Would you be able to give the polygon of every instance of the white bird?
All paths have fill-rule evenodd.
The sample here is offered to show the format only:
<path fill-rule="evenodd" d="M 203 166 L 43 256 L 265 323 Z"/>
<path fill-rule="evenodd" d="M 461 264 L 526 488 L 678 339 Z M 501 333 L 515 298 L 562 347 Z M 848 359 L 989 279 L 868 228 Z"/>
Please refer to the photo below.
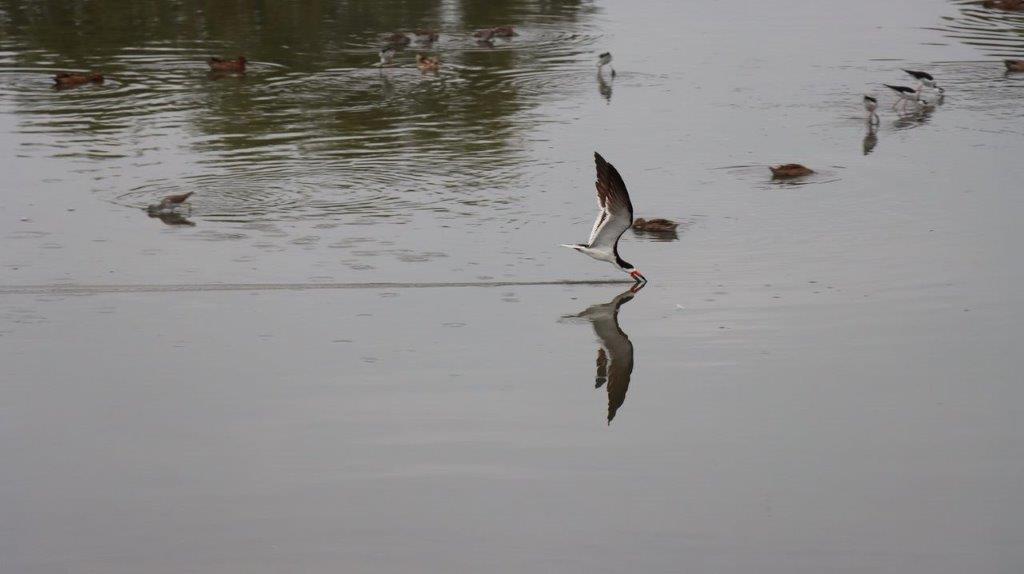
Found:
<path fill-rule="evenodd" d="M 393 65 L 396 52 L 395 48 L 392 46 L 386 46 L 379 51 L 379 57 L 380 59 L 379 65 L 380 67 Z"/>
<path fill-rule="evenodd" d="M 587 244 L 562 244 L 562 246 L 574 249 L 595 259 L 608 262 L 629 275 L 636 282 L 634 289 L 639 290 L 648 280 L 632 265 L 620 257 L 617 248 L 620 237 L 633 224 L 633 208 L 624 182 L 617 170 L 595 151 L 597 179 L 595 183 L 600 211 L 595 222 Z"/>
<path fill-rule="evenodd" d="M 868 95 L 863 95 L 863 101 L 864 107 L 868 113 L 868 122 L 872 124 L 880 122 L 880 118 L 876 112 L 877 105 L 878 103 L 876 98 Z"/>
<path fill-rule="evenodd" d="M 920 96 L 920 91 L 906 86 L 897 86 L 885 84 L 884 85 L 894 91 L 899 98 L 893 107 L 896 108 L 897 105 L 912 102 L 915 104 L 929 105 L 927 101 Z"/>
<path fill-rule="evenodd" d="M 612 56 L 609 51 L 603 53 L 599 54 L 598 66 L 598 70 L 599 74 L 604 66 L 608 65 L 611 70 L 611 76 L 614 78 L 616 74 L 615 69 L 609 65 L 612 61 Z"/>

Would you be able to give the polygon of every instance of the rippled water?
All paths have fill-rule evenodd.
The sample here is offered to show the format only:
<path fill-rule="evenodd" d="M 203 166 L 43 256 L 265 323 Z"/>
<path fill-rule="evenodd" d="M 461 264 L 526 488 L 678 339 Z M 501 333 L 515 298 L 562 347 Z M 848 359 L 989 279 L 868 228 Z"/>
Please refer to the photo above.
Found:
<path fill-rule="evenodd" d="M 1022 15 L 944 0 L 738 3 L 677 2 L 437 1 L 224 3 L 0 0 L 0 448 L 6 471 L 0 483 L 0 569 L 21 572 L 576 572 L 1018 572 L 1024 567 L 1020 387 L 1024 267 L 1020 263 L 1024 128 L 1024 74 L 1005 74 L 1002 58 L 1024 58 Z M 652 281 L 639 294 L 625 290 L 616 271 L 558 246 L 584 239 L 594 221 L 593 151 L 597 150 L 622 171 L 639 216 L 676 219 L 676 234 L 626 233 L 620 251 Z M 930 70 L 946 91 L 932 106 L 897 112 L 885 83 L 913 85 L 902 69 Z M 376 67 L 381 40 L 392 31 L 436 27 L 440 40 L 400 50 L 395 67 Z M 67 70 L 103 72 L 105 83 L 55 91 L 51 76 Z M 143 207 L 183 191 L 195 193 L 191 210 L 151 217 Z M 243 54 L 251 61 L 245 75 L 211 75 L 204 60 Z M 815 169 L 806 179 L 772 180 L 768 166 L 794 161 Z M 480 46 L 473 30 L 513 24 L 519 35 Z M 879 97 L 880 125 L 868 127 L 860 100 L 865 92 Z M 442 70 L 423 74 L 413 64 L 417 51 L 440 55 Z M 596 54 L 612 51 L 616 75 L 596 73 Z"/>

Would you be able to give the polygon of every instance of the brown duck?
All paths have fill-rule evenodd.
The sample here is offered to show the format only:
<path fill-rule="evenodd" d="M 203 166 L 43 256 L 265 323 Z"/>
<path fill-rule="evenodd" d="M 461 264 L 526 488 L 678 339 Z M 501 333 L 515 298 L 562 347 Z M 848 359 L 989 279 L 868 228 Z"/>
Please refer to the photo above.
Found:
<path fill-rule="evenodd" d="M 1008 11 L 1024 11 L 1024 0 L 986 0 L 982 2 L 983 7 L 990 9 L 996 9 Z"/>
<path fill-rule="evenodd" d="M 212 57 L 208 60 L 208 65 L 212 71 L 227 72 L 245 72 L 247 60 L 244 56 L 240 56 L 234 60 L 225 60 L 220 58 Z"/>
<path fill-rule="evenodd" d="M 1008 59 L 1004 60 L 1004 64 L 1008 72 L 1024 72 L 1024 60 L 1016 60 Z"/>
<path fill-rule="evenodd" d="M 55 87 L 60 88 L 66 88 L 75 87 L 89 83 L 101 84 L 105 81 L 102 74 L 59 73 L 54 77 Z"/>
<path fill-rule="evenodd" d="M 667 219 L 659 218 L 650 219 L 636 218 L 631 227 L 636 231 L 658 233 L 674 232 L 678 228 L 678 223 L 672 221 Z"/>
<path fill-rule="evenodd" d="M 422 71 L 438 71 L 440 67 L 440 62 L 439 57 L 435 56 L 431 57 L 426 57 L 421 54 L 417 54 L 416 59 L 418 68 Z"/>
<path fill-rule="evenodd" d="M 431 43 L 436 41 L 439 37 L 437 31 L 432 29 L 418 29 L 414 31 L 414 32 L 418 40 L 422 42 Z"/>
<path fill-rule="evenodd" d="M 800 164 L 784 164 L 779 166 L 769 167 L 774 178 L 792 178 L 806 176 L 814 173 L 814 171 Z"/>
<path fill-rule="evenodd" d="M 487 28 L 489 29 L 482 29 L 475 31 L 473 35 L 478 41 L 483 42 L 490 42 L 495 35 L 494 29 Z"/>
<path fill-rule="evenodd" d="M 507 38 L 517 35 L 512 26 L 500 26 L 498 27 L 492 28 L 493 35 L 498 37 Z"/>
<path fill-rule="evenodd" d="M 386 37 L 385 41 L 389 44 L 396 47 L 403 47 L 408 46 L 411 42 L 410 38 L 404 33 L 400 32 L 394 32 Z"/>

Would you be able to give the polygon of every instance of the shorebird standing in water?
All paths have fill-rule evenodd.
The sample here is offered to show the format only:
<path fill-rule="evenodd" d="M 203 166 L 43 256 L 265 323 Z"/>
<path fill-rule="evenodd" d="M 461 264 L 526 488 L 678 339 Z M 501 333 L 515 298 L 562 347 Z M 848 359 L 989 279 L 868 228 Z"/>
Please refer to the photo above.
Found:
<path fill-rule="evenodd" d="M 638 291 L 648 281 L 635 267 L 620 257 L 617 248 L 620 237 L 633 224 L 633 208 L 624 182 L 617 170 L 599 154 L 594 152 L 597 176 L 596 189 L 600 211 L 592 229 L 588 243 L 584 244 L 563 244 L 562 246 L 574 249 L 595 259 L 608 262 L 629 275 L 635 282 L 633 292 Z"/>
<path fill-rule="evenodd" d="M 195 192 L 188 192 L 186 193 L 166 196 L 157 204 L 151 205 L 147 207 L 147 211 L 152 213 L 157 212 L 167 212 L 172 211 L 182 206 L 188 206 L 191 211 L 191 203 L 186 202 Z"/>
<path fill-rule="evenodd" d="M 614 78 L 616 75 L 614 68 L 610 65 L 612 61 L 612 56 L 609 51 L 599 54 L 598 69 L 599 74 L 600 74 L 604 66 L 608 65 L 611 71 L 611 76 Z"/>
<path fill-rule="evenodd" d="M 386 46 L 379 51 L 379 60 L 380 58 L 379 66 L 382 67 L 389 66 L 393 65 L 396 52 L 396 49 L 392 46 Z"/>
<path fill-rule="evenodd" d="M 936 83 L 933 76 L 927 72 L 908 70 L 904 69 L 903 71 L 919 81 L 919 91 L 922 86 L 936 90 L 940 94 L 944 94 L 944 89 Z"/>
<path fill-rule="evenodd" d="M 880 123 L 880 119 L 876 111 L 878 102 L 876 98 L 868 95 L 863 95 L 863 104 L 865 109 L 868 113 L 868 117 L 867 119 L 869 124 L 873 124 Z"/>
<path fill-rule="evenodd" d="M 919 91 L 906 86 L 897 86 L 885 84 L 884 85 L 892 90 L 897 94 L 898 98 L 893 107 L 895 109 L 900 105 L 904 106 L 909 102 L 913 102 L 915 105 L 920 104 L 928 105 L 928 102 L 922 98 Z"/>

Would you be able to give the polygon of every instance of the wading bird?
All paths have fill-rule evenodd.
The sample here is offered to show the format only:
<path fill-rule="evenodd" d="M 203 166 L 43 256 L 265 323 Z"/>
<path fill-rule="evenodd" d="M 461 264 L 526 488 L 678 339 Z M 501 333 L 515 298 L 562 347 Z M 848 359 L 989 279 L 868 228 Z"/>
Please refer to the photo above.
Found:
<path fill-rule="evenodd" d="M 151 205 L 146 209 L 151 212 L 170 211 L 184 205 L 192 206 L 187 201 L 195 192 L 188 192 L 183 194 L 170 195 L 163 198 L 158 204 Z"/>
<path fill-rule="evenodd" d="M 595 259 L 608 262 L 629 275 L 635 282 L 634 291 L 639 290 L 648 280 L 631 264 L 622 259 L 619 255 L 617 248 L 620 237 L 633 224 L 633 208 L 624 182 L 617 170 L 595 151 L 595 159 L 597 179 L 595 183 L 600 211 L 592 229 L 590 237 L 586 244 L 563 244 L 562 246 L 574 249 Z"/>
<path fill-rule="evenodd" d="M 392 46 L 386 46 L 379 51 L 379 60 L 380 58 L 379 67 L 389 66 L 393 65 L 396 52 L 395 48 Z"/>
<path fill-rule="evenodd" d="M 868 113 L 868 123 L 871 124 L 879 123 L 880 119 L 876 111 L 878 102 L 876 98 L 868 95 L 863 95 L 863 104 L 865 109 Z"/>
<path fill-rule="evenodd" d="M 613 67 L 610 65 L 612 61 L 612 56 L 609 51 L 599 54 L 598 67 L 599 74 L 605 65 L 609 66 L 611 73 L 612 77 L 615 77 L 616 73 Z"/>
<path fill-rule="evenodd" d="M 944 89 L 936 83 L 933 76 L 927 72 L 908 70 L 904 69 L 903 71 L 919 81 L 919 89 L 922 86 L 936 90 L 940 94 L 944 93 Z"/>
<path fill-rule="evenodd" d="M 884 85 L 892 90 L 897 94 L 898 98 L 893 107 L 894 109 L 901 104 L 905 106 L 907 102 L 912 102 L 915 104 L 921 104 L 928 105 L 928 102 L 922 98 L 919 91 L 906 86 L 897 86 L 885 84 Z"/>

